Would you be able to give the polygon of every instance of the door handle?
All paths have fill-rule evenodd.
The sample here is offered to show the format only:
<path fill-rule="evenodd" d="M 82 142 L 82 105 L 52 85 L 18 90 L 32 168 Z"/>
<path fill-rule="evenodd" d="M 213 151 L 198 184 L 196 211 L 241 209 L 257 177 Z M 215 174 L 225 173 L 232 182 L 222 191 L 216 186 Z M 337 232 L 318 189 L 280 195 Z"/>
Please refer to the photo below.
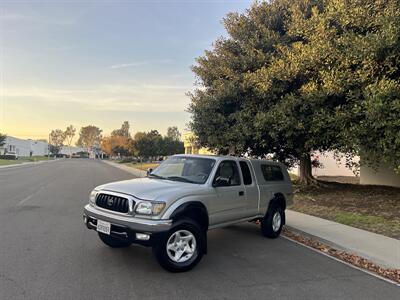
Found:
<path fill-rule="evenodd" d="M 239 196 L 244 196 L 244 191 L 239 191 Z"/>

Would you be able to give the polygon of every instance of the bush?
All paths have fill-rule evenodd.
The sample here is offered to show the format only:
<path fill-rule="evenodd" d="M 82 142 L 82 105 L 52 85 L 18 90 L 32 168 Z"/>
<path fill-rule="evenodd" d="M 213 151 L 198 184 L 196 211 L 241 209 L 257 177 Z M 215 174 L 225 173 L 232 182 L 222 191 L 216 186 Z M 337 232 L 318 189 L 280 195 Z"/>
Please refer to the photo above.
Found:
<path fill-rule="evenodd" d="M 14 160 L 19 159 L 14 155 L 10 155 L 6 154 L 4 155 L 0 155 L 0 159 Z"/>
<path fill-rule="evenodd" d="M 138 161 L 136 158 L 130 157 L 124 157 L 126 158 L 122 158 L 119 162 L 120 163 L 134 163 Z"/>

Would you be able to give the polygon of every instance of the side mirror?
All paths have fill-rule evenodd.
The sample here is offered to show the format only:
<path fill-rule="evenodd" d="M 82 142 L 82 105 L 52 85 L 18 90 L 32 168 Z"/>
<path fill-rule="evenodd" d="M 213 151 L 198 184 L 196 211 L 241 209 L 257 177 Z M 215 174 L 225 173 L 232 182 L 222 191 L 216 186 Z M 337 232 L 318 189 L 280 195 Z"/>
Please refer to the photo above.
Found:
<path fill-rule="evenodd" d="M 146 176 L 150 176 L 148 175 L 154 170 L 152 168 L 148 168 L 146 172 Z"/>
<path fill-rule="evenodd" d="M 219 187 L 230 186 L 230 180 L 231 179 L 222 177 L 218 177 L 214 180 L 213 185 L 213 187 Z"/>

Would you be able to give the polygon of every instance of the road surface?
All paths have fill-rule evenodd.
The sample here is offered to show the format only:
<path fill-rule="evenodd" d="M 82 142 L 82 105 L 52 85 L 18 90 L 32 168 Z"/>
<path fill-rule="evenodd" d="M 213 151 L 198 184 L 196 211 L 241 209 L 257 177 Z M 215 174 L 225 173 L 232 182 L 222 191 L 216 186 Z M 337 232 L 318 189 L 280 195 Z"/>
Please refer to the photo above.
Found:
<path fill-rule="evenodd" d="M 345 265 L 283 238 L 271 240 L 262 237 L 254 224 L 243 224 L 209 232 L 209 251 L 197 267 L 189 273 L 172 274 L 161 269 L 153 257 L 150 249 L 134 245 L 126 249 L 111 249 L 100 242 L 95 232 L 85 229 L 82 220 L 82 208 L 88 201 L 88 194 L 93 187 L 106 182 L 131 178 L 131 174 L 98 161 L 73 159 L 67 159 L 38 165 L 0 169 L 0 299 L 238 299 L 395 299 L 400 293 L 399 287 Z"/>

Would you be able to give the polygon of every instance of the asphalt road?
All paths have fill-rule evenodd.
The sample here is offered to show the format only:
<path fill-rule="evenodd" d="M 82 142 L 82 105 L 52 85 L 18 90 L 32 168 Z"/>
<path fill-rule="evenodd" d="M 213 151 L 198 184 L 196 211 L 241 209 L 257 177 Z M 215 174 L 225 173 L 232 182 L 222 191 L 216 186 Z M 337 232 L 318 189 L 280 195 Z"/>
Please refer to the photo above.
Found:
<path fill-rule="evenodd" d="M 400 292 L 399 287 L 333 260 L 283 238 L 271 240 L 262 237 L 254 224 L 244 224 L 209 232 L 209 252 L 195 269 L 188 273 L 172 274 L 161 269 L 153 258 L 150 249 L 138 246 L 122 249 L 111 249 L 100 242 L 95 232 L 85 229 L 82 220 L 82 207 L 87 203 L 90 190 L 97 185 L 111 181 L 131 178 L 130 174 L 98 161 L 80 160 L 63 160 L 39 165 L 0 169 L 0 299 L 365 299 L 398 299 Z"/>

